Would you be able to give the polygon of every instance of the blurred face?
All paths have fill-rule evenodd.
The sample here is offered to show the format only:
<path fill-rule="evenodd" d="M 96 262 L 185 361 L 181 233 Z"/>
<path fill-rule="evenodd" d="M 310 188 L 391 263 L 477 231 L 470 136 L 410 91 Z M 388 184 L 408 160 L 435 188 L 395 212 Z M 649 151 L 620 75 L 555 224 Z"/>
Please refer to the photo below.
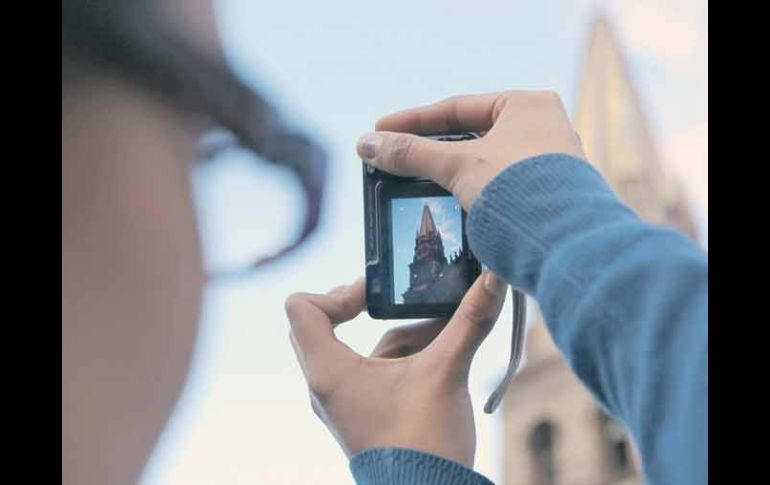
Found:
<path fill-rule="evenodd" d="M 62 150 L 62 390 L 63 438 L 78 436 L 89 427 L 123 436 L 133 455 L 152 446 L 184 381 L 194 341 L 203 280 L 200 251 L 189 188 L 186 161 L 193 157 L 194 131 L 166 107 L 127 86 L 95 82 L 87 97 L 63 99 Z M 101 455 L 114 452 L 103 443 L 74 440 L 63 445 L 63 454 L 81 451 L 101 457 L 99 464 L 109 469 L 122 458 Z M 76 450 L 82 446 L 95 448 L 88 450 Z M 128 453 L 120 448 L 114 453 Z"/>
<path fill-rule="evenodd" d="M 149 93 L 119 79 L 102 74 L 86 75 L 75 84 L 62 89 L 62 449 L 63 483 L 119 483 L 135 481 L 169 415 L 185 381 L 195 339 L 203 285 L 202 260 L 188 178 L 188 162 L 194 158 L 200 127 Z M 195 15 L 179 20 L 183 25 L 197 25 L 191 32 L 200 34 L 197 41 L 217 51 L 210 5 L 197 0 L 188 4 Z"/>

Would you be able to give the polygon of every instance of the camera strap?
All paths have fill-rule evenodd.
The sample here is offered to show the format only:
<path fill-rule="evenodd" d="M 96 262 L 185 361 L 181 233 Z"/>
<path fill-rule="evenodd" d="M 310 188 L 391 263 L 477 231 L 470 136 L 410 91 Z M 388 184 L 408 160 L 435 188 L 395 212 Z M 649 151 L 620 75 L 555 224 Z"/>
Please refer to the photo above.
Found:
<path fill-rule="evenodd" d="M 507 369 L 503 378 L 494 391 L 488 399 L 484 407 L 484 413 L 491 414 L 497 409 L 505 394 L 519 367 L 522 354 L 525 334 L 526 306 L 526 297 L 522 292 L 516 291 L 511 288 L 513 300 L 512 305 L 513 310 L 512 323 L 512 329 L 511 352 Z"/>

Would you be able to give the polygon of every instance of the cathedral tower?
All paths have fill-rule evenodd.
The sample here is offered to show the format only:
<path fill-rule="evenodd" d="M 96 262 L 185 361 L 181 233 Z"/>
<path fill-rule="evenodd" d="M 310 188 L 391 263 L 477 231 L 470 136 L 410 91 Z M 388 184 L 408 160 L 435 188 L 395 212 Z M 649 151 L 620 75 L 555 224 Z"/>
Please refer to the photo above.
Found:
<path fill-rule="evenodd" d="M 429 207 L 426 203 L 423 208 L 420 226 L 415 237 L 415 246 L 413 262 L 409 264 L 410 274 L 410 286 L 403 296 L 405 304 L 418 300 L 423 301 L 422 295 L 443 275 L 443 270 L 447 264 L 441 235 L 436 226 Z"/>

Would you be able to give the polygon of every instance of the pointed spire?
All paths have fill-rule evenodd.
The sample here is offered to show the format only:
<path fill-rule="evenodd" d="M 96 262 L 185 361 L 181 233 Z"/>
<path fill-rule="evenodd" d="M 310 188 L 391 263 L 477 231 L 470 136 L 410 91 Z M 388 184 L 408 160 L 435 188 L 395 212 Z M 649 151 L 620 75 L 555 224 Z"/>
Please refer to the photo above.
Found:
<path fill-rule="evenodd" d="M 689 211 L 684 202 L 680 186 L 663 170 L 650 128 L 618 40 L 610 24 L 603 15 L 598 14 L 592 24 L 580 84 L 575 124 L 588 160 L 595 164 L 618 194 L 620 198 L 649 222 L 671 225 L 692 234 Z M 670 216 L 673 199 L 678 206 L 678 214 L 684 214 L 684 218 L 674 218 Z"/>
<path fill-rule="evenodd" d="M 593 21 L 582 73 L 576 118 L 576 127 L 588 157 L 610 180 L 644 179 L 648 173 L 654 179 L 659 169 L 659 164 L 649 128 L 618 41 L 612 28 L 603 15 L 598 15 Z"/>
<path fill-rule="evenodd" d="M 421 223 L 419 231 L 417 236 L 426 236 L 437 232 L 436 226 L 431 213 L 429 206 L 425 204 L 423 209 Z"/>

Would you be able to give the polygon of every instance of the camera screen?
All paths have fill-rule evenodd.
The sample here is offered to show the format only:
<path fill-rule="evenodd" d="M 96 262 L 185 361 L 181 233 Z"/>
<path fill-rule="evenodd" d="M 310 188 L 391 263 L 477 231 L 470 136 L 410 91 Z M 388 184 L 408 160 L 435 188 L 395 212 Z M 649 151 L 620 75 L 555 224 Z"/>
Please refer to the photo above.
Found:
<path fill-rule="evenodd" d="M 452 196 L 395 198 L 391 200 L 391 212 L 393 259 L 393 304 L 439 304 L 460 302 L 468 286 L 469 259 L 463 251 L 462 209 L 458 201 Z"/>

